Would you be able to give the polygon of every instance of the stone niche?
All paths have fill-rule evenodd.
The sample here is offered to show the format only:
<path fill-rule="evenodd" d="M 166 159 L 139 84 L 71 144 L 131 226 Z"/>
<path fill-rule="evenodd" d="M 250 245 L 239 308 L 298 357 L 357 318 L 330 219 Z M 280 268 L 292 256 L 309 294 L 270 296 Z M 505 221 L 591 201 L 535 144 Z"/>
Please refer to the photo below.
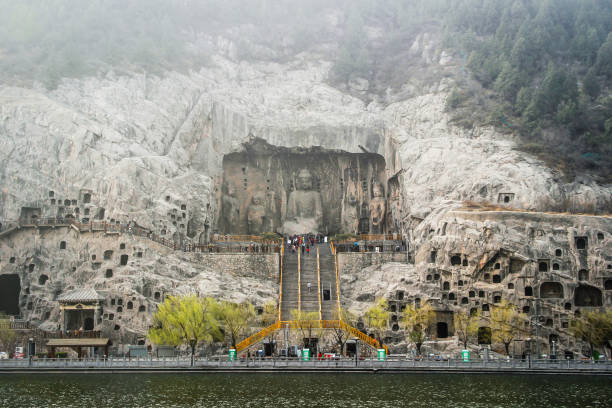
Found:
<path fill-rule="evenodd" d="M 258 234 L 271 231 L 288 234 L 313 232 L 326 234 L 345 233 L 386 233 L 391 222 L 387 220 L 387 188 L 385 180 L 385 161 L 381 155 L 368 153 L 350 153 L 319 148 L 288 148 L 272 146 L 261 140 L 244 145 L 244 151 L 226 155 L 223 160 L 223 177 L 218 191 L 219 211 L 216 230 L 223 234 Z"/>
<path fill-rule="evenodd" d="M 20 310 L 19 305 L 21 286 L 21 281 L 19 276 L 15 274 L 5 274 L 0 276 L 0 312 L 9 315 L 20 315 Z"/>

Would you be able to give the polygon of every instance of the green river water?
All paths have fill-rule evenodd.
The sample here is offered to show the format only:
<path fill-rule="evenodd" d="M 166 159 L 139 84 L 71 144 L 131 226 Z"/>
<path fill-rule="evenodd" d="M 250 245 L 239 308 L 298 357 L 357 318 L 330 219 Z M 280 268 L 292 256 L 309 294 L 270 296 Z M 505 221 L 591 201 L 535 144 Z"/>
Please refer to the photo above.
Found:
<path fill-rule="evenodd" d="M 0 375 L 0 407 L 269 407 L 475 407 L 581 407 L 612 407 L 612 377 L 490 375 L 442 374 L 424 375 L 396 374 L 190 374 L 62 374 Z"/>

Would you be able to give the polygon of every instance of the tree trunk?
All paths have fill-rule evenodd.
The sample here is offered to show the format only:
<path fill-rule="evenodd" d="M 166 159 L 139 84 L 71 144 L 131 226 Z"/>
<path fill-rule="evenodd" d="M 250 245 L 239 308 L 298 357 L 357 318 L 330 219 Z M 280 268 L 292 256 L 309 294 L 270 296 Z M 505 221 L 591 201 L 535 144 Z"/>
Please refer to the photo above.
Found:
<path fill-rule="evenodd" d="M 417 355 L 421 355 L 421 349 L 422 343 L 418 342 L 420 343 L 415 343 L 415 345 L 417 349 Z"/>
<path fill-rule="evenodd" d="M 506 354 L 508 357 L 509 355 L 509 347 L 510 343 L 504 343 Z"/>
<path fill-rule="evenodd" d="M 194 365 L 194 359 L 195 349 L 195 345 L 191 346 L 191 367 L 195 366 Z"/>

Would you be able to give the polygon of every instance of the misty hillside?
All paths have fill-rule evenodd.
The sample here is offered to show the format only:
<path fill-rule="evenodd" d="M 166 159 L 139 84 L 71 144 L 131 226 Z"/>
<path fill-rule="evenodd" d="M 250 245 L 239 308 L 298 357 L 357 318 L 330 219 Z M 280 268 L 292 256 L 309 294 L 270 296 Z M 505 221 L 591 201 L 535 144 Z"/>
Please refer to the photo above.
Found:
<path fill-rule="evenodd" d="M 237 60 L 284 62 L 303 52 L 334 63 L 327 82 L 339 89 L 350 93 L 349 81 L 368 81 L 368 92 L 357 95 L 366 101 L 375 100 L 387 104 L 401 99 L 403 86 L 409 78 L 418 77 L 422 84 L 447 73 L 416 64 L 409 56 L 409 49 L 419 35 L 425 33 L 438 41 L 459 64 L 452 76 L 456 85 L 446 104 L 457 123 L 465 127 L 492 125 L 507 133 L 520 136 L 523 149 L 542 158 L 552 167 L 561 169 L 569 177 L 584 171 L 598 175 L 601 182 L 609 182 L 612 174 L 612 99 L 610 92 L 612 71 L 612 0 L 433 0 L 427 1 L 377 0 L 296 1 L 236 0 L 34 0 L 22 1 L 0 0 L 0 79 L 4 84 L 29 87 L 41 83 L 49 89 L 56 88 L 64 77 L 99 76 L 111 71 L 120 74 L 146 72 L 162 76 L 168 71 L 188 72 L 211 64 L 212 43 L 224 37 L 237 45 L 232 56 Z"/>

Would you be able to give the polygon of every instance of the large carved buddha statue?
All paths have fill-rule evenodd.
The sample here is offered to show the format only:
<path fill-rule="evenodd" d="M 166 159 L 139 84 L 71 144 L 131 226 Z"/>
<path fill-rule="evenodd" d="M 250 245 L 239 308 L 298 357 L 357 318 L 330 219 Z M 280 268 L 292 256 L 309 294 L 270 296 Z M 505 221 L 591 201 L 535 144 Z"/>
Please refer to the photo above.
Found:
<path fill-rule="evenodd" d="M 251 204 L 248 209 L 247 216 L 248 228 L 249 234 L 253 234 L 255 235 L 263 233 L 264 221 L 266 214 L 266 209 L 264 205 L 264 197 L 263 193 L 259 192 L 253 195 L 251 200 Z"/>
<path fill-rule="evenodd" d="M 296 190 L 290 193 L 287 206 L 286 220 L 284 226 L 285 233 L 306 233 L 311 232 L 315 233 L 319 231 L 319 227 L 321 223 L 323 214 L 322 207 L 321 194 L 317 191 L 313 191 L 311 173 L 306 169 L 302 169 L 298 175 L 296 185 Z"/>
<path fill-rule="evenodd" d="M 379 234 L 383 232 L 384 220 L 386 212 L 386 201 L 384 197 L 384 190 L 383 186 L 379 183 L 375 183 L 372 188 L 373 196 L 370 202 L 370 206 L 371 232 L 375 234 Z"/>

